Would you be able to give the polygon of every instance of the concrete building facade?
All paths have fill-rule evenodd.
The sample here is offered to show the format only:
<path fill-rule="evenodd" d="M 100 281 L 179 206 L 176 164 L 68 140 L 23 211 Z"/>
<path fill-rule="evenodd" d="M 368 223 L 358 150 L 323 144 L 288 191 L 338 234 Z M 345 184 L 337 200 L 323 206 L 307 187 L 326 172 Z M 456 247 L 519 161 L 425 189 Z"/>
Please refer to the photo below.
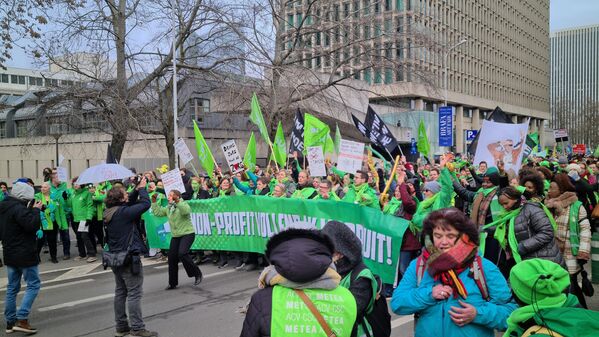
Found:
<path fill-rule="evenodd" d="M 563 128 L 568 129 L 571 143 L 582 143 L 593 148 L 599 143 L 599 130 L 596 126 L 599 122 L 599 24 L 556 31 L 551 34 L 551 79 L 550 102 L 553 128 Z"/>
<path fill-rule="evenodd" d="M 348 0 L 305 1 L 288 1 L 285 11 L 289 39 L 298 29 L 306 42 L 293 50 L 312 70 L 328 72 L 346 59 L 353 59 L 338 70 L 339 74 L 356 69 L 361 70 L 352 76 L 370 84 L 370 102 L 379 105 L 382 113 L 397 114 L 427 111 L 436 113 L 445 100 L 454 108 L 454 143 L 457 151 L 462 152 L 465 147 L 464 130 L 478 129 L 487 113 L 499 106 L 518 122 L 531 118 L 531 131 L 541 131 L 550 118 L 549 109 L 549 0 L 525 0 L 516 2 L 507 0 L 465 0 L 461 1 L 421 0 Z M 387 120 L 400 120 L 399 116 L 389 116 Z M 415 125 L 402 125 L 417 130 L 417 120 Z M 431 124 L 431 131 L 436 132 L 437 126 Z M 460 46 L 454 47 L 462 40 L 466 40 Z M 291 48 L 287 42 L 284 47 Z"/>

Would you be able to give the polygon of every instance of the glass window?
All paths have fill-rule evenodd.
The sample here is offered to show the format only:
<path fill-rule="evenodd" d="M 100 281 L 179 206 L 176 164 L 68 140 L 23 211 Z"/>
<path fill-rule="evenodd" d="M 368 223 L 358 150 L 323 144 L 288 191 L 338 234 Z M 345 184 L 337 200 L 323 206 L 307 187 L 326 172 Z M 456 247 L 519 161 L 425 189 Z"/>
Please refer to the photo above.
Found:
<path fill-rule="evenodd" d="M 353 8 L 353 14 L 354 18 L 358 18 L 359 16 L 359 1 L 354 1 Z M 359 79 L 359 75 L 358 73 L 358 77 Z"/>
<path fill-rule="evenodd" d="M 2 122 L 1 124 L 0 122 L 0 138 L 6 138 L 6 126 L 5 128 L 6 123 Z"/>
<path fill-rule="evenodd" d="M 350 4 L 348 3 L 344 3 L 343 6 L 343 14 L 344 18 L 348 18 L 350 15 Z"/>
<path fill-rule="evenodd" d="M 1 82 L 4 83 L 9 83 L 9 78 L 8 74 L 1 74 L 0 79 Z"/>
<path fill-rule="evenodd" d="M 288 28 L 290 28 L 294 27 L 294 16 L 293 14 L 289 14 L 288 17 Z"/>
<path fill-rule="evenodd" d="M 34 77 L 29 77 L 29 85 L 33 86 L 36 85 L 36 78 Z"/>
<path fill-rule="evenodd" d="M 16 84 L 18 83 L 18 76 L 16 75 L 11 75 L 11 83 Z"/>
<path fill-rule="evenodd" d="M 375 0 L 375 7 L 374 9 L 375 13 L 380 13 L 380 0 Z"/>
<path fill-rule="evenodd" d="M 390 11 L 392 6 L 392 0 L 385 0 L 385 9 L 386 11 Z"/>
<path fill-rule="evenodd" d="M 384 22 L 384 31 L 386 35 L 391 35 L 392 33 L 392 23 L 391 19 L 386 19 Z"/>
<path fill-rule="evenodd" d="M 197 120 L 201 120 L 204 115 L 210 112 L 210 100 L 208 99 L 200 98 L 196 98 L 191 100 L 191 108 L 193 113 L 190 115 L 195 116 L 196 121 Z"/>
<path fill-rule="evenodd" d="M 329 46 L 330 44 L 330 37 L 328 33 L 327 32 L 324 33 L 325 35 L 324 34 L 325 38 L 325 46 Z"/>
<path fill-rule="evenodd" d="M 338 4 L 335 4 L 333 8 L 334 8 L 333 13 L 333 20 L 336 22 L 338 22 L 340 18 L 339 16 L 340 12 L 340 8 Z"/>
<path fill-rule="evenodd" d="M 364 73 L 363 80 L 370 84 L 372 83 L 371 72 L 371 70 L 370 69 L 366 69 L 362 72 Z"/>
<path fill-rule="evenodd" d="M 302 13 L 298 13 L 297 16 L 297 27 L 299 27 L 302 23 L 303 18 L 303 14 Z"/>
<path fill-rule="evenodd" d="M 364 0 L 363 3 L 363 14 L 364 16 L 368 16 L 370 13 L 370 1 L 368 0 Z"/>
<path fill-rule="evenodd" d="M 317 32 L 316 35 L 316 45 L 319 46 L 321 45 L 321 32 Z"/>
<path fill-rule="evenodd" d="M 44 81 L 43 78 L 36 78 L 36 85 L 41 87 L 42 86 L 44 85 Z"/>
<path fill-rule="evenodd" d="M 396 7 L 395 7 L 397 11 L 403 11 L 404 7 L 403 9 L 403 0 L 396 0 Z"/>
<path fill-rule="evenodd" d="M 384 78 L 384 83 L 387 84 L 391 84 L 393 80 L 393 72 L 391 68 L 387 68 L 385 69 Z"/>
<path fill-rule="evenodd" d="M 24 76 L 18 76 L 18 84 L 25 85 L 26 83 L 26 77 Z"/>
<path fill-rule="evenodd" d="M 375 75 L 374 82 L 375 84 L 379 84 L 382 83 L 382 73 L 380 69 L 375 69 Z"/>
<path fill-rule="evenodd" d="M 370 26 L 366 25 L 363 27 L 364 31 L 364 39 L 369 39 L 370 37 Z"/>
<path fill-rule="evenodd" d="M 24 121 L 16 121 L 17 131 L 17 137 L 23 137 L 28 135 L 28 121 L 26 120 L 22 120 Z"/>

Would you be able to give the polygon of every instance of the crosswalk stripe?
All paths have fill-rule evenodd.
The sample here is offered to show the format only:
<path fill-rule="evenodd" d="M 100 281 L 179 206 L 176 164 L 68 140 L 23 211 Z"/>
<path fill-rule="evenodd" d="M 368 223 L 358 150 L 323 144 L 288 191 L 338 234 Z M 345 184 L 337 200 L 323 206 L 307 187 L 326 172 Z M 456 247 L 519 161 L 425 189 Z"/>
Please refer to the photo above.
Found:
<path fill-rule="evenodd" d="M 43 312 L 44 312 L 66 308 L 73 307 L 78 305 L 97 301 L 112 298 L 116 295 L 112 294 L 106 294 L 98 296 L 88 298 L 75 301 L 67 302 L 51 306 L 39 308 L 38 311 Z"/>
<path fill-rule="evenodd" d="M 391 321 L 391 328 L 394 329 L 398 327 L 408 323 L 414 320 L 413 314 L 408 316 L 403 316 L 394 320 Z"/>

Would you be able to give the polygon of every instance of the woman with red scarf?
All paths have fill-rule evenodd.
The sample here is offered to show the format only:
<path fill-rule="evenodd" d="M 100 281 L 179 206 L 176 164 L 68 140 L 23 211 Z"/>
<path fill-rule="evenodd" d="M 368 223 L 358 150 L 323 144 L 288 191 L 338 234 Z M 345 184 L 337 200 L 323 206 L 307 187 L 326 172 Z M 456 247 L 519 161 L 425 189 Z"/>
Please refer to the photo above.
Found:
<path fill-rule="evenodd" d="M 394 292 L 391 303 L 392 310 L 399 315 L 415 314 L 415 337 L 457 337 L 461 336 L 494 337 L 494 330 L 504 331 L 507 327 L 507 319 L 513 310 L 517 308 L 505 279 L 494 264 L 478 255 L 479 233 L 473 222 L 457 208 L 447 208 L 431 212 L 424 222 L 422 233 L 426 245 L 421 256 L 410 264 L 399 285 Z"/>

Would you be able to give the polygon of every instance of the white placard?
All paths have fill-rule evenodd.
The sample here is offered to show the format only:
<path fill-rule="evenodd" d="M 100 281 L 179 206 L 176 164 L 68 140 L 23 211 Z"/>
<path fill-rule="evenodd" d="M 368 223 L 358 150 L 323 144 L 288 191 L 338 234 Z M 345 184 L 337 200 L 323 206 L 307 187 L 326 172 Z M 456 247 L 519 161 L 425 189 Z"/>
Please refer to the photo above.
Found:
<path fill-rule="evenodd" d="M 364 155 L 363 156 L 365 144 L 342 139 L 340 143 L 339 149 L 339 153 L 337 163 L 337 169 L 349 173 L 354 174 L 363 167 L 362 166 Z"/>
<path fill-rule="evenodd" d="M 221 145 L 222 150 L 224 154 L 229 167 L 229 169 L 232 173 L 236 173 L 244 170 L 243 162 L 242 158 L 234 140 L 229 140 Z"/>
<path fill-rule="evenodd" d="M 78 232 L 88 232 L 89 230 L 89 226 L 88 226 L 86 221 L 80 221 L 79 224 L 78 228 Z"/>
<path fill-rule="evenodd" d="M 324 162 L 324 158 L 322 146 L 315 146 L 313 147 L 308 147 L 308 151 L 307 160 L 308 158 L 310 176 L 315 177 L 323 177 L 327 175 L 325 166 Z"/>
<path fill-rule="evenodd" d="M 567 129 L 554 129 L 553 131 L 555 140 L 556 139 L 562 138 L 566 138 L 568 137 L 568 133 Z"/>
<path fill-rule="evenodd" d="M 503 161 L 505 167 L 505 171 L 512 175 L 517 175 L 522 162 L 523 151 L 529 126 L 528 122 L 520 124 L 497 123 L 492 121 L 484 120 L 480 133 L 474 160 L 474 165 L 479 165 L 481 161 L 486 161 L 489 167 L 493 166 L 497 167 L 498 161 Z"/>
<path fill-rule="evenodd" d="M 177 190 L 182 193 L 186 192 L 185 191 L 185 187 L 181 175 L 179 167 L 174 169 L 163 174 L 161 176 L 164 186 L 165 192 L 167 196 L 173 190 Z"/>
<path fill-rule="evenodd" d="M 63 155 L 61 154 L 59 154 L 58 161 L 58 166 L 60 166 L 64 160 L 65 159 Z"/>
<path fill-rule="evenodd" d="M 184 140 L 180 138 L 174 143 L 174 146 L 176 153 L 180 156 L 182 160 L 184 165 L 193 160 L 193 158 L 194 158 Z"/>
<path fill-rule="evenodd" d="M 63 167 L 58 167 L 57 169 L 57 173 L 59 181 L 62 182 L 67 182 L 68 180 L 68 172 L 67 168 Z"/>

